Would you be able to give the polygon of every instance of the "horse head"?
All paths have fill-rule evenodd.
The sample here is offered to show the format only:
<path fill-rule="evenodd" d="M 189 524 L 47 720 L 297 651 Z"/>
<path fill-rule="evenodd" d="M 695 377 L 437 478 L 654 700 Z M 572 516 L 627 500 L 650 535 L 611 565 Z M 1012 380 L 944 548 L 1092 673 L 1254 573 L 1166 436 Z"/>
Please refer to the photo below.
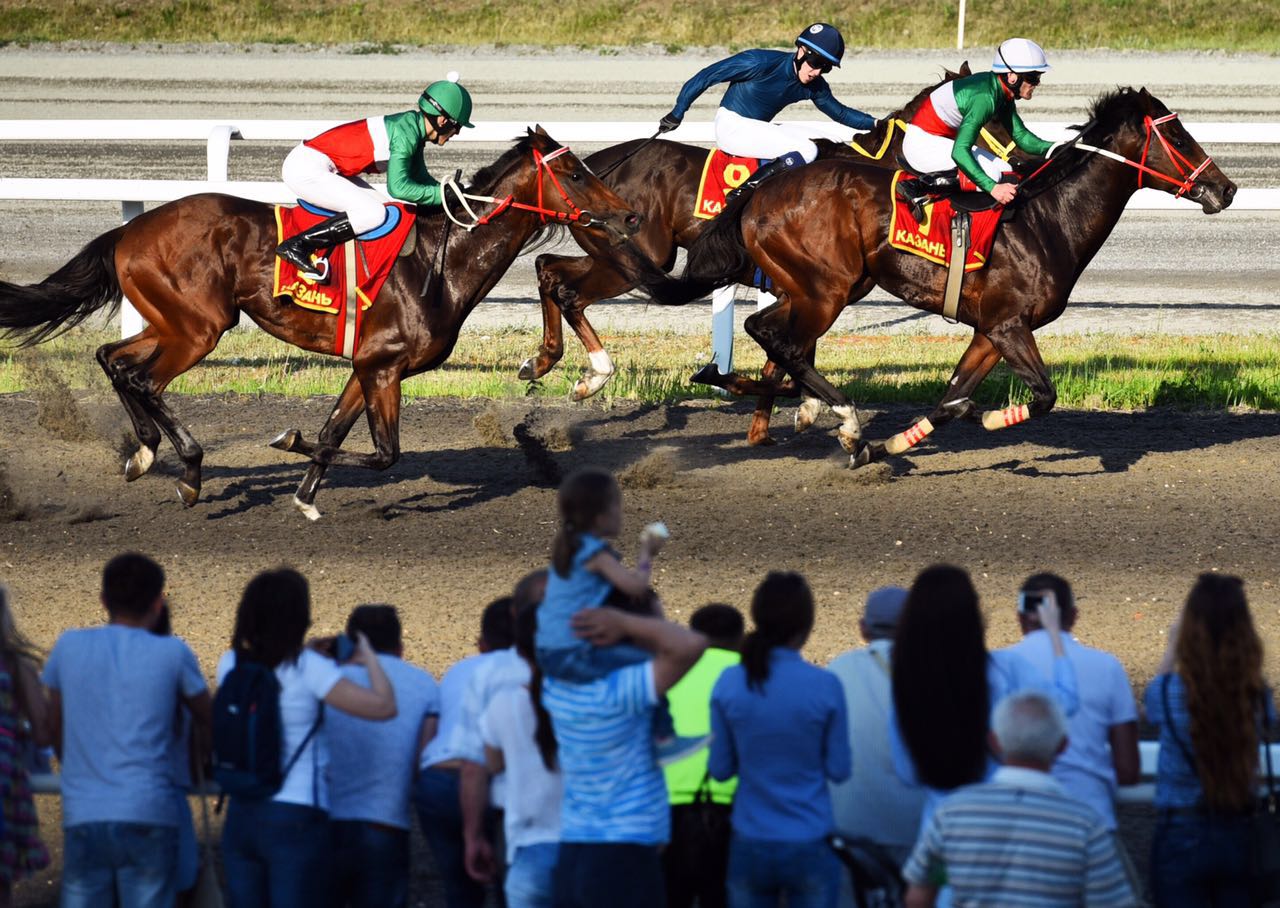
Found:
<path fill-rule="evenodd" d="M 1123 88 L 1102 97 L 1094 105 L 1093 118 L 1081 136 L 1121 155 L 1138 171 L 1137 188 L 1156 188 L 1178 197 L 1183 195 L 1200 204 L 1205 213 L 1214 214 L 1230 206 L 1237 191 L 1237 185 L 1226 177 L 1174 113 L 1144 87 L 1139 90 Z"/>
<path fill-rule="evenodd" d="M 577 227 L 602 231 L 614 246 L 627 241 L 641 227 L 642 217 L 592 172 L 569 148 L 558 143 L 539 125 L 528 130 L 526 140 L 532 153 L 533 168 L 529 171 L 524 188 L 526 194 L 536 194 L 538 204 L 563 215 Z"/>

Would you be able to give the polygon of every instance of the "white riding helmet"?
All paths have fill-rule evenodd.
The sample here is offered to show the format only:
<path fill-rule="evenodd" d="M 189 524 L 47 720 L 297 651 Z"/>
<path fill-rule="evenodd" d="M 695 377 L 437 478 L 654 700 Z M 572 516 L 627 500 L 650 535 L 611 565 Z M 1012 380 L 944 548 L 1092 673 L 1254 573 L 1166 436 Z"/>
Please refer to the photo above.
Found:
<path fill-rule="evenodd" d="M 1035 42 L 1026 38 L 1012 38 L 1003 42 L 998 48 L 992 64 L 992 70 L 996 72 L 1046 72 L 1051 68 L 1047 60 L 1044 50 Z"/>

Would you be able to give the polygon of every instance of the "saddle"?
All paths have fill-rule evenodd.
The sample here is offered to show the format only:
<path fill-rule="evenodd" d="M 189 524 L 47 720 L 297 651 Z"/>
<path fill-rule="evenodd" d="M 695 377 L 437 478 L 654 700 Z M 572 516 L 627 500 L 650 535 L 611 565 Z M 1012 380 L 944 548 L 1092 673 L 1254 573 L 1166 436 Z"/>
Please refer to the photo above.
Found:
<path fill-rule="evenodd" d="M 896 158 L 899 169 L 912 179 L 898 180 L 898 195 L 916 211 L 929 202 L 939 199 L 948 199 L 954 211 L 971 213 L 994 210 L 1000 205 L 989 193 L 982 190 L 965 174 L 957 168 L 942 171 L 924 172 L 913 168 L 900 153 Z M 1012 170 L 1001 175 L 999 183 L 1018 184 L 1022 176 Z M 1009 220 L 1014 215 L 1007 206 L 1001 213 L 1001 221 Z"/>

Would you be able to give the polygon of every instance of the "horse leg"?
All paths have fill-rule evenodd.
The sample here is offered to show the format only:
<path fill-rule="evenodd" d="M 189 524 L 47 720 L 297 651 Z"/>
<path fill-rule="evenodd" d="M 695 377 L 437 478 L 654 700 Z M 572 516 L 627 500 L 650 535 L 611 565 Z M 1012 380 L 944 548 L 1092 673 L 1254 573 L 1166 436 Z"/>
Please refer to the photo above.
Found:
<path fill-rule="evenodd" d="M 752 446 L 766 446 L 775 444 L 774 440 L 768 432 L 773 408 L 776 397 L 776 385 L 783 370 L 781 366 L 772 360 L 768 360 L 763 368 L 761 385 L 764 389 L 758 395 L 757 403 L 747 435 L 748 444 Z"/>
<path fill-rule="evenodd" d="M 109 379 L 133 425 L 138 446 L 132 455 L 126 459 L 124 470 L 126 481 L 132 482 L 148 472 L 154 462 L 161 436 L 160 429 L 135 395 L 139 389 L 132 387 L 131 375 L 133 371 L 144 364 L 155 348 L 155 338 L 149 328 L 138 335 L 100 347 L 95 354 L 97 361 Z"/>
<path fill-rule="evenodd" d="M 869 443 L 856 456 L 851 465 L 855 467 L 862 466 L 891 454 L 901 454 L 917 444 L 934 431 L 957 417 L 966 417 L 972 414 L 975 405 L 970 397 L 1002 357 L 987 335 L 976 332 L 954 370 L 942 399 L 931 413 L 903 431 L 882 442 Z"/>
<path fill-rule="evenodd" d="M 360 382 L 353 373 L 337 400 L 318 437 L 319 445 L 337 448 L 341 446 L 364 407 L 364 399 Z M 313 512 L 316 491 L 328 467 L 328 463 L 313 461 L 295 493 L 295 504 L 306 513 L 309 507 Z M 285 435 L 272 442 L 273 446 L 282 447 L 276 442 L 281 442 Z M 320 512 L 314 511 L 317 518 Z"/>
<path fill-rule="evenodd" d="M 802 391 L 803 400 L 796 412 L 794 419 L 794 428 L 797 433 L 803 432 L 812 426 L 821 410 L 822 402 L 817 398 Z M 815 367 L 816 357 L 816 342 L 807 353 L 807 361 L 811 367 Z"/>
<path fill-rule="evenodd" d="M 1031 328 L 1026 323 L 1018 322 L 990 332 L 991 341 L 1016 374 L 1031 390 L 1033 398 L 1030 404 L 1015 405 L 983 413 L 981 420 L 984 427 L 992 431 L 1002 429 L 1049 412 L 1056 403 L 1057 393 L 1041 356 Z"/>

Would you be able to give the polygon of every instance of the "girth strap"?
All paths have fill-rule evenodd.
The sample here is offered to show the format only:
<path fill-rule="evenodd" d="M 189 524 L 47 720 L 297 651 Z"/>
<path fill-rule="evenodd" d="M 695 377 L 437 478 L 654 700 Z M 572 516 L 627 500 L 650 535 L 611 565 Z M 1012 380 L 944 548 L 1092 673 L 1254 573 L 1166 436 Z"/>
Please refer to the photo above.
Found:
<path fill-rule="evenodd" d="M 345 320 L 342 355 L 346 359 L 352 359 L 355 350 L 358 319 L 360 308 L 360 302 L 357 293 L 358 278 L 356 256 L 356 243 L 353 239 L 345 242 L 343 246 L 346 268 L 345 304 L 344 308 Z"/>
<path fill-rule="evenodd" d="M 950 259 L 947 274 L 942 315 L 949 322 L 956 323 L 963 278 L 965 271 L 965 264 L 970 243 L 970 214 L 960 211 L 954 211 L 951 226 L 951 242 Z"/>

